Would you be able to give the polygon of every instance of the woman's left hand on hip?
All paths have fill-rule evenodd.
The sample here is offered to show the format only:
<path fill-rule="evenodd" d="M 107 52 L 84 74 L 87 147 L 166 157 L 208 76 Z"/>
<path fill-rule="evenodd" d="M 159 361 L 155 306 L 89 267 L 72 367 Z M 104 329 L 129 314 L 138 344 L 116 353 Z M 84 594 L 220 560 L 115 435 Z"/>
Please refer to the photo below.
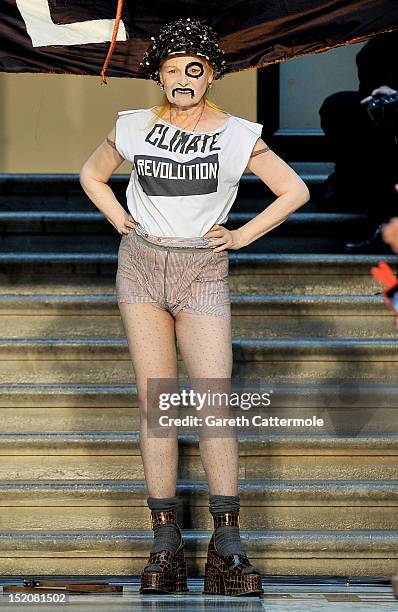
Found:
<path fill-rule="evenodd" d="M 244 246 L 239 239 L 239 234 L 238 230 L 229 230 L 224 227 L 220 225 L 214 225 L 203 237 L 207 239 L 211 239 L 208 245 L 216 252 L 220 252 L 227 249 L 236 250 Z"/>

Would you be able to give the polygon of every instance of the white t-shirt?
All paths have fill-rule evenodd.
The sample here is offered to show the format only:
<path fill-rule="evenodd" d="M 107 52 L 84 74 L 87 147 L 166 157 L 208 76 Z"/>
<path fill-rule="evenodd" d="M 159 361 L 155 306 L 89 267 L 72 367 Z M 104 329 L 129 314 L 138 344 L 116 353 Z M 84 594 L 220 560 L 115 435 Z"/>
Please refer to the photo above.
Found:
<path fill-rule="evenodd" d="M 224 224 L 236 197 L 240 179 L 247 165 L 254 146 L 262 131 L 262 125 L 236 116 L 230 115 L 218 129 L 206 132 L 198 132 L 183 130 L 157 117 L 153 108 L 119 111 L 116 123 L 115 146 L 121 156 L 133 165 L 128 186 L 126 190 L 127 206 L 132 216 L 151 235 L 165 237 L 202 237 L 215 224 Z"/>

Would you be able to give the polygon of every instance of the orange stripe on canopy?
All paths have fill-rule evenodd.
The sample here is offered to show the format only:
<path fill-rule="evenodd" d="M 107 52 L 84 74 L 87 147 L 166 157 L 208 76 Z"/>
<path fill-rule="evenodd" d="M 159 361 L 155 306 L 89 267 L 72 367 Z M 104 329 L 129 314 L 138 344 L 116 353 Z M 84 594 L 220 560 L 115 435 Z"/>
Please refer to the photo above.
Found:
<path fill-rule="evenodd" d="M 107 84 L 106 78 L 105 77 L 105 73 L 108 66 L 115 47 L 117 36 L 118 31 L 122 13 L 123 5 L 123 0 L 118 0 L 114 28 L 111 43 L 105 60 L 101 72 L 101 79 L 102 83 Z"/>

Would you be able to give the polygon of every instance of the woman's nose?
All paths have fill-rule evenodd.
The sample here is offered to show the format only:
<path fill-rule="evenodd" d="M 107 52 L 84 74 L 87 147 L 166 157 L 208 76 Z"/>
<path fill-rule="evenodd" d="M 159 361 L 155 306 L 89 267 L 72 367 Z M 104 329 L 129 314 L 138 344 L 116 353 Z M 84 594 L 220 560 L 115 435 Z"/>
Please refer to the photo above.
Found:
<path fill-rule="evenodd" d="M 183 87 L 187 87 L 189 84 L 189 80 L 185 77 L 186 78 L 182 77 L 181 77 L 179 81 L 179 85 L 181 85 Z"/>

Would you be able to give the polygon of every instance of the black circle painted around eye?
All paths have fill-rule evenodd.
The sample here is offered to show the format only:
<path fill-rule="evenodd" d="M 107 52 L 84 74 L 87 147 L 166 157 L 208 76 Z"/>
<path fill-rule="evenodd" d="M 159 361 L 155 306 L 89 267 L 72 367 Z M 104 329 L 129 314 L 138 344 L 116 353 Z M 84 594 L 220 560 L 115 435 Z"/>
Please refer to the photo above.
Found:
<path fill-rule="evenodd" d="M 192 61 L 194 62 L 191 62 L 186 65 L 185 74 L 190 77 L 194 78 L 198 78 L 202 76 L 204 73 L 204 67 L 202 63 L 196 61 Z M 197 67 L 201 69 L 201 72 L 196 74 L 192 74 L 189 70 L 193 67 Z"/>

